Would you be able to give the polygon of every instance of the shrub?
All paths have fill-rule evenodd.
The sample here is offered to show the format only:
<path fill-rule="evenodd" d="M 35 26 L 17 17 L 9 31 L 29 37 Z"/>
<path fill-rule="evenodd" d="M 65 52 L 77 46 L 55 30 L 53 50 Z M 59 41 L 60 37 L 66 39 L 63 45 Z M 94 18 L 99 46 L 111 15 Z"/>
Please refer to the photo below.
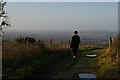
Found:
<path fill-rule="evenodd" d="M 19 36 L 21 37 L 15 40 L 17 41 L 14 42 L 21 43 L 35 43 L 35 39 L 30 37 L 23 37 Z"/>

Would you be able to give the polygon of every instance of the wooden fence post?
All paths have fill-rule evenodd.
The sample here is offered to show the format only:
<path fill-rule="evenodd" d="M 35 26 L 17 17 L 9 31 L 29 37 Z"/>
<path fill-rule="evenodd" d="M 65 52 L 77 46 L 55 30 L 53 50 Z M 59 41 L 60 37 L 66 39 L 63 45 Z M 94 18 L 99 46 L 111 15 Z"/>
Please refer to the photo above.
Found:
<path fill-rule="evenodd" d="M 69 47 L 71 43 L 70 39 L 69 38 Z"/>
<path fill-rule="evenodd" d="M 62 38 L 61 40 L 61 46 L 62 44 Z"/>
<path fill-rule="evenodd" d="M 40 39 L 39 41 L 38 39 L 38 43 L 41 43 Z"/>
<path fill-rule="evenodd" d="M 109 37 L 109 49 L 111 49 L 112 45 L 112 39 L 110 35 Z"/>
<path fill-rule="evenodd" d="M 52 39 L 50 39 L 50 43 L 52 46 Z"/>

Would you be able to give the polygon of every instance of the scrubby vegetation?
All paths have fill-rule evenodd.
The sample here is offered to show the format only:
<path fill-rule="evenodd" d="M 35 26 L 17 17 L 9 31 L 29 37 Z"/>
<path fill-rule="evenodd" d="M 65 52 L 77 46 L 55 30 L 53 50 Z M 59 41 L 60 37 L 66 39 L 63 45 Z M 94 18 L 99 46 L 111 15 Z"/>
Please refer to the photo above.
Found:
<path fill-rule="evenodd" d="M 16 39 L 16 41 L 14 42 L 19 43 L 25 43 L 23 44 L 28 43 L 35 43 L 35 39 L 30 37 L 24 37 L 20 36 L 20 38 Z"/>
<path fill-rule="evenodd" d="M 3 79 L 12 79 L 27 78 L 28 76 L 32 78 L 39 78 L 37 77 L 35 76 L 40 75 L 41 75 L 42 76 L 47 73 L 51 71 L 52 67 L 54 67 L 58 62 L 59 61 L 70 55 L 69 52 L 68 47 L 67 47 L 60 45 L 51 45 L 46 43 L 46 44 L 35 41 L 33 38 L 27 37 L 23 38 L 19 37 L 21 38 L 16 39 L 16 41 L 11 44 L 7 45 L 3 45 Z M 41 77 L 39 76 L 40 79 Z M 36 43 L 33 43 L 34 42 Z"/>
<path fill-rule="evenodd" d="M 16 80 L 22 78 L 28 78 L 33 79 L 37 78 L 41 79 L 47 77 L 45 76 L 46 74 L 48 78 L 51 78 L 52 74 L 51 74 L 57 64 L 61 61 L 69 57 L 70 57 L 66 63 L 62 65 L 59 71 L 65 72 L 63 71 L 68 70 L 73 66 L 71 54 L 71 51 L 69 50 L 69 46 L 64 45 L 54 44 L 43 43 L 39 41 L 37 41 L 33 38 L 29 37 L 21 37 L 17 39 L 11 44 L 7 44 L 3 45 L 3 79 L 7 79 Z M 86 46 L 88 47 L 82 46 L 80 47 L 78 53 L 79 51 L 78 57 L 78 61 L 80 61 L 81 65 L 94 66 L 94 69 L 92 73 L 93 73 L 99 78 L 109 78 L 109 77 L 113 78 L 117 78 L 118 76 L 118 52 L 120 49 L 120 37 L 118 37 L 113 40 L 113 41 L 111 49 L 98 47 L 96 46 Z M 95 54 L 99 56 L 93 59 L 91 65 L 86 65 L 88 64 L 84 61 L 79 60 L 82 57 L 87 61 L 88 61 L 91 59 L 84 56 L 84 57 L 82 56 L 85 55 L 86 54 Z M 74 75 L 77 76 L 77 75 L 78 74 Z M 120 66 L 120 63 L 119 64 Z"/>
<path fill-rule="evenodd" d="M 120 65 L 120 55 L 119 57 L 120 52 L 119 54 L 120 48 L 120 35 L 118 35 L 113 41 L 112 47 L 110 51 L 111 57 L 111 59 L 118 67 L 117 71 L 118 69 L 118 74 L 120 71 L 120 67 L 119 69 Z M 119 74 L 118 76 L 120 76 Z"/>
<path fill-rule="evenodd" d="M 94 75 L 95 73 L 97 77 L 101 79 L 106 79 L 104 80 L 109 79 L 114 79 L 118 78 L 118 65 L 113 61 L 112 61 L 110 56 L 108 55 L 110 55 L 109 50 L 110 49 L 101 49 L 103 50 L 94 51 L 94 54 L 95 52 L 98 56 L 98 58 L 97 56 L 93 62 L 94 67 L 95 65 L 94 71 Z"/>
<path fill-rule="evenodd" d="M 99 57 L 96 58 L 94 63 L 96 64 L 93 64 L 97 66 L 98 65 L 98 67 L 96 69 L 96 71 L 99 71 L 99 73 L 97 72 L 94 73 L 97 74 L 97 76 L 99 76 L 101 78 L 116 78 L 114 79 L 119 78 L 119 70 L 120 72 L 119 68 L 120 64 L 119 58 L 120 59 L 118 55 L 120 53 L 118 53 L 120 49 L 120 42 L 119 44 L 120 40 L 120 36 L 117 37 L 113 39 L 111 48 L 107 48 L 97 52 L 100 54 Z"/>
<path fill-rule="evenodd" d="M 111 49 L 109 50 L 110 54 L 109 52 L 112 62 L 113 61 L 117 63 L 118 63 L 118 53 L 120 50 L 120 36 L 116 37 L 113 41 Z"/>

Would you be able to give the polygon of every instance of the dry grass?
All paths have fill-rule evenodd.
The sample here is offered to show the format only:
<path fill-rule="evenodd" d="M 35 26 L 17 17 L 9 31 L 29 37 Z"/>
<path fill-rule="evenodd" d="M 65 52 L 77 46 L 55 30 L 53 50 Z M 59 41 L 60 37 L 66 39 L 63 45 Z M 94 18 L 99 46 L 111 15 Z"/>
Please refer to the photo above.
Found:
<path fill-rule="evenodd" d="M 118 53 L 120 50 L 120 36 L 117 37 L 113 40 L 111 49 L 109 50 L 109 54 L 111 58 L 111 60 L 115 62 L 116 64 L 120 63 L 118 61 L 119 56 L 117 55 L 120 53 Z"/>
<path fill-rule="evenodd" d="M 3 53 L 2 51 L 3 55 L 2 54 L 3 58 L 3 77 L 7 77 L 8 79 L 12 78 L 11 79 L 19 77 L 21 78 L 22 77 L 28 77 L 25 75 L 33 75 L 30 77 L 35 77 L 35 75 L 34 76 L 32 72 L 33 70 L 35 74 L 37 71 L 46 71 L 50 72 L 49 71 L 52 67 L 58 63 L 58 61 L 66 57 L 67 56 L 69 56 L 68 49 L 67 51 L 68 47 L 63 45 L 53 44 L 54 45 L 39 43 L 31 44 L 27 43 L 29 44 L 17 43 L 12 43 L 14 44 L 7 45 L 3 45 Z M 41 75 L 41 72 L 39 72 L 38 76 Z M 20 70 L 23 69 L 22 71 Z M 27 68 L 28 67 L 30 68 Z"/>
<path fill-rule="evenodd" d="M 62 50 L 69 49 L 69 46 L 65 45 L 56 44 L 52 44 L 52 45 L 48 43 L 45 43 L 45 48 L 52 50 Z"/>
<path fill-rule="evenodd" d="M 43 49 L 39 46 L 38 45 L 26 44 L 15 44 L 17 45 L 12 44 L 14 45 L 4 45 L 2 49 L 4 50 L 2 50 L 3 52 L 3 56 L 2 54 L 3 58 L 2 57 L 3 61 L 3 64 L 9 64 L 7 65 L 12 64 L 14 64 L 12 63 L 16 64 L 24 60 L 37 58 L 42 54 L 43 54 L 44 49 Z"/>
<path fill-rule="evenodd" d="M 46 44 L 38 44 L 40 45 L 36 44 L 24 44 L 16 43 L 18 44 L 7 45 L 3 45 L 3 51 L 2 49 L 3 53 L 3 64 L 13 64 L 14 63 L 15 64 L 24 60 L 29 60 L 39 58 L 42 54 L 47 53 L 48 54 L 52 52 L 50 51 L 56 51 L 68 49 L 68 46 L 53 44 L 54 45 Z"/>

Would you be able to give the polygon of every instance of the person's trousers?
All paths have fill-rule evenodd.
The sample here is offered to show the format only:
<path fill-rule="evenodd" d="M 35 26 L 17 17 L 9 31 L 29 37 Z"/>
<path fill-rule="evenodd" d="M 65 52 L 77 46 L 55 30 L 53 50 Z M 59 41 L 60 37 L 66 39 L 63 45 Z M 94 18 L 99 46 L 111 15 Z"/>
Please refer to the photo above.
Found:
<path fill-rule="evenodd" d="M 78 55 L 77 54 L 77 52 L 78 48 L 74 48 L 72 49 L 73 55 L 74 56 Z"/>

